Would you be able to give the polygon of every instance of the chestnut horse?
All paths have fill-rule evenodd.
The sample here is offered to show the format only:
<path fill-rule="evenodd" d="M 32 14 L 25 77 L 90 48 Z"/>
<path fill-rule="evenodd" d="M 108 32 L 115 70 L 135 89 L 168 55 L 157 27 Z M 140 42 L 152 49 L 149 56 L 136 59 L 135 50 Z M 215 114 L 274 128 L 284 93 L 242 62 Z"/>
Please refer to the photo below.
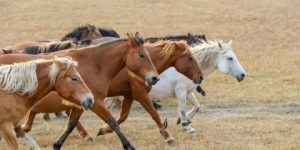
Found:
<path fill-rule="evenodd" d="M 45 60 L 41 59 L 20 63 L 10 65 L 8 64 L 20 59 L 22 57 L 31 57 L 27 55 L 2 55 L 0 58 L 2 64 L 7 64 L 0 66 L 0 78 L 1 82 L 0 99 L 1 97 L 0 106 L 0 132 L 7 143 L 10 149 L 18 149 L 17 139 L 17 135 L 23 138 L 26 144 L 27 144 L 36 150 L 40 149 L 36 143 L 29 135 L 25 133 L 19 125 L 21 120 L 26 114 L 27 111 L 41 100 L 46 95 L 52 91 L 56 91 L 57 94 L 73 103 L 80 105 L 81 104 L 87 109 L 91 109 L 94 101 L 93 95 L 80 76 L 75 67 L 78 63 L 67 57 L 62 57 L 60 58 L 56 57 L 52 60 Z"/>
<path fill-rule="evenodd" d="M 77 41 L 89 39 L 90 40 L 96 39 L 102 37 L 102 36 L 98 29 L 93 25 L 87 24 L 88 25 L 80 26 L 78 27 L 73 30 L 65 35 L 61 38 L 57 41 L 69 41 L 68 40 L 74 41 L 78 42 Z M 38 46 L 38 45 L 47 43 L 52 42 L 58 40 L 46 40 L 44 41 L 27 41 L 19 43 L 13 46 L 5 47 L 7 48 L 2 49 L 3 53 L 14 53 L 14 51 L 18 50 L 22 50 L 26 48 L 27 47 Z"/>
<path fill-rule="evenodd" d="M 124 149 L 134 149 L 134 148 L 120 130 L 119 126 L 104 104 L 104 99 L 107 95 L 108 88 L 111 81 L 119 72 L 123 68 L 126 66 L 131 73 L 142 79 L 146 80 L 149 85 L 153 85 L 159 80 L 157 72 L 153 65 L 147 50 L 143 45 L 143 41 L 137 34 L 134 37 L 128 34 L 128 39 L 119 39 L 99 45 L 91 46 L 78 49 L 72 49 L 45 54 L 35 55 L 31 55 L 31 59 L 52 57 L 56 55 L 63 56 L 70 56 L 79 63 L 78 70 L 86 83 L 91 90 L 95 98 L 95 103 L 92 108 L 92 111 L 96 113 L 101 118 L 116 132 L 122 143 Z M 54 149 L 60 149 L 66 138 L 71 133 L 82 113 L 83 112 L 75 107 L 70 113 L 69 121 L 66 129 L 58 140 L 53 144 Z M 57 93 L 51 93 L 47 97 L 51 97 Z M 65 106 L 63 107 L 70 108 Z"/>
<path fill-rule="evenodd" d="M 137 100 L 146 110 L 157 124 L 159 128 L 161 133 L 166 141 L 170 143 L 174 143 L 174 138 L 164 129 L 166 128 L 161 121 L 159 115 L 153 106 L 148 95 L 151 88 L 151 86 L 146 85 L 143 79 L 136 76 L 132 72 L 125 68 L 113 79 L 113 80 L 109 88 L 107 96 L 114 96 L 121 95 L 126 96 L 122 106 L 122 110 L 118 119 L 118 123 L 122 123 L 127 117 L 133 101 L 133 99 Z M 173 66 L 180 72 L 187 76 L 189 79 L 193 79 L 196 83 L 200 83 L 202 79 L 202 74 L 196 62 L 192 56 L 186 44 L 182 42 L 161 41 L 155 44 L 149 44 L 146 46 L 149 51 L 151 57 L 159 73 L 163 72 L 166 69 Z M 61 111 L 64 109 L 54 109 L 47 107 L 56 104 L 61 103 L 61 98 L 54 95 L 49 96 L 47 101 L 43 101 L 35 106 L 30 113 L 26 123 L 23 124 L 24 130 L 29 131 L 36 113 L 37 112 L 52 112 Z M 77 129 L 81 135 L 85 140 L 90 138 L 88 134 L 78 121 Z M 111 131 L 110 127 L 100 130 L 99 134 L 104 134 Z"/>

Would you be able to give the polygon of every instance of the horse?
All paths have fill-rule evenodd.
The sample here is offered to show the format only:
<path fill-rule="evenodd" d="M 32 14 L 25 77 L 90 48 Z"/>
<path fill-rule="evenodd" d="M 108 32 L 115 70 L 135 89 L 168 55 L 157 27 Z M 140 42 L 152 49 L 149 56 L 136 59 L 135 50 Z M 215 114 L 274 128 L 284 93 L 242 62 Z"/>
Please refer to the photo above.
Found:
<path fill-rule="evenodd" d="M 46 95 L 52 91 L 56 91 L 61 97 L 71 102 L 82 106 L 86 109 L 91 109 L 94 101 L 93 95 L 80 76 L 76 69 L 77 63 L 70 58 L 66 57 L 56 57 L 50 60 L 40 59 L 20 63 L 8 64 L 17 60 L 21 57 L 29 57 L 31 56 L 2 55 L 0 57 L 1 61 L 0 72 L 0 81 L 1 79 L 0 88 L 0 133 L 7 143 L 10 149 L 18 149 L 17 136 L 22 137 L 26 144 L 35 150 L 39 150 L 40 148 L 32 138 L 26 133 L 22 129 L 19 124 L 21 120 L 26 114 L 26 112 L 41 100 Z"/>
<path fill-rule="evenodd" d="M 128 39 L 119 39 L 96 45 L 75 49 L 71 49 L 45 54 L 31 55 L 31 59 L 38 58 L 46 58 L 56 56 L 70 56 L 79 63 L 78 70 L 86 84 L 91 90 L 95 99 L 95 103 L 91 109 L 95 113 L 115 131 L 121 141 L 123 148 L 132 150 L 134 148 L 120 130 L 119 126 L 112 115 L 107 109 L 103 101 L 107 94 L 108 88 L 113 78 L 126 66 L 130 72 L 141 79 L 149 85 L 154 85 L 159 79 L 158 73 L 154 66 L 146 49 L 143 45 L 143 41 L 139 36 L 137 32 L 134 37 L 128 33 Z M 66 128 L 58 140 L 54 143 L 53 148 L 56 149 L 60 149 L 62 145 L 75 126 L 82 113 L 78 108 L 62 105 L 60 105 L 66 109 L 71 109 L 68 123 Z M 40 102 L 42 103 L 48 101 L 44 99 L 55 97 L 60 97 L 55 93 L 50 93 Z M 47 105 L 44 109 L 51 108 L 51 105 Z"/>
<path fill-rule="evenodd" d="M 162 123 L 158 113 L 153 106 L 148 95 L 151 88 L 151 86 L 147 85 L 143 79 L 137 76 L 131 72 L 128 68 L 124 68 L 112 81 L 109 87 L 107 96 L 115 96 L 120 95 L 125 96 L 125 100 L 123 101 L 122 108 L 119 119 L 118 118 L 118 123 L 122 123 L 127 118 L 130 109 L 133 102 L 133 99 L 138 101 L 145 109 L 151 116 L 154 121 L 156 122 L 160 132 L 167 143 L 172 144 L 175 142 L 174 137 L 170 135 L 166 129 L 167 122 Z M 173 66 L 190 79 L 194 80 L 195 83 L 200 83 L 202 79 L 202 73 L 187 46 L 184 42 L 165 41 L 161 41 L 153 44 L 148 43 L 146 46 L 156 68 L 158 72 L 162 72 L 169 67 Z M 27 121 L 23 124 L 24 130 L 29 131 L 33 122 L 34 117 L 37 112 L 46 112 L 50 110 L 42 109 L 52 104 L 49 103 L 60 103 L 61 99 L 59 97 L 51 96 L 51 102 L 47 100 L 47 103 L 43 103 L 44 101 L 32 109 L 28 117 Z M 83 139 L 88 139 L 86 138 L 90 136 L 88 134 L 81 124 L 78 121 L 77 128 Z M 111 128 L 107 127 L 99 129 L 98 135 L 102 135 L 106 133 L 112 132 Z M 54 110 L 54 109 L 50 112 L 61 111 L 63 110 Z"/>
<path fill-rule="evenodd" d="M 200 111 L 200 104 L 194 92 L 196 85 L 192 83 L 192 81 L 181 74 L 174 68 L 169 68 L 164 72 L 160 75 L 161 81 L 152 87 L 152 89 L 149 94 L 152 99 L 165 99 L 171 96 L 177 99 L 180 119 L 179 117 L 177 124 L 181 123 L 184 130 L 188 133 L 194 133 L 195 129 L 188 125 L 191 123 L 190 120 L 196 113 Z M 240 64 L 236 56 L 233 51 L 231 46 L 232 42 L 226 43 L 219 41 L 203 41 L 200 43 L 190 47 L 191 50 L 195 58 L 203 73 L 205 78 L 215 70 L 219 70 L 223 74 L 229 75 L 237 79 L 239 82 L 243 80 L 245 76 L 245 72 L 243 68 Z M 190 101 L 193 105 L 192 109 L 186 113 L 186 99 Z"/>
<path fill-rule="evenodd" d="M 26 48 L 27 47 L 32 47 L 51 42 L 60 41 L 74 41 L 76 42 L 82 40 L 87 40 L 87 39 L 91 40 L 96 39 L 102 37 L 101 33 L 99 31 L 94 25 L 86 24 L 87 25 L 80 26 L 74 29 L 70 32 L 65 35 L 59 39 L 57 40 L 52 40 L 34 41 L 27 41 L 19 43 L 13 46 L 9 46 L 5 48 L 1 49 L 4 53 L 17 51 L 18 50 L 22 50 Z"/>

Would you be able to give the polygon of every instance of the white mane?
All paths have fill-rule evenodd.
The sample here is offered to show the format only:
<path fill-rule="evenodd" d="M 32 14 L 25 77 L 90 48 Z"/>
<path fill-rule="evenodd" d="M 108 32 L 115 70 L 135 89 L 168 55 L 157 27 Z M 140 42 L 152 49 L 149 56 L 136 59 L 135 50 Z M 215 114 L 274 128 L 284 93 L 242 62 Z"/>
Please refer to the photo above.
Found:
<path fill-rule="evenodd" d="M 214 66 L 215 66 L 216 61 L 218 54 L 224 52 L 228 50 L 225 48 L 224 47 L 228 45 L 226 44 L 221 41 L 202 41 L 202 43 L 200 44 L 195 45 L 190 48 L 192 53 L 201 69 L 210 68 Z"/>
<path fill-rule="evenodd" d="M 1 89 L 11 93 L 17 93 L 21 95 L 31 95 L 34 93 L 38 86 L 38 82 L 36 70 L 37 70 L 37 65 L 41 63 L 47 62 L 51 61 L 49 60 L 37 59 L 39 60 L 35 60 L 21 63 L 17 63 L 10 65 L 1 65 L 0 68 L 0 83 Z M 51 85 L 53 85 L 60 70 L 57 65 L 54 63 L 49 67 L 51 68 L 49 72 L 49 78 L 51 82 Z M 69 66 L 75 64 L 73 63 L 75 62 L 68 58 L 59 58 L 58 62 L 59 61 L 69 64 Z"/>

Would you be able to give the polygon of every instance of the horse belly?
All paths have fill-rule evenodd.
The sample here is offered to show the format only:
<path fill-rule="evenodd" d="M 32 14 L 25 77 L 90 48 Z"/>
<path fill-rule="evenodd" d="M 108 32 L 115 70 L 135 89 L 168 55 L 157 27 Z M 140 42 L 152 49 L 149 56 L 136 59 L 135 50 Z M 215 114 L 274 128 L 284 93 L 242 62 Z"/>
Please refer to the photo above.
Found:
<path fill-rule="evenodd" d="M 37 104 L 32 108 L 33 111 L 38 112 L 47 113 L 51 113 L 63 111 L 68 109 L 68 107 L 64 104 L 62 103 L 62 99 L 58 94 L 57 96 L 56 92 L 52 92 L 46 96 Z"/>

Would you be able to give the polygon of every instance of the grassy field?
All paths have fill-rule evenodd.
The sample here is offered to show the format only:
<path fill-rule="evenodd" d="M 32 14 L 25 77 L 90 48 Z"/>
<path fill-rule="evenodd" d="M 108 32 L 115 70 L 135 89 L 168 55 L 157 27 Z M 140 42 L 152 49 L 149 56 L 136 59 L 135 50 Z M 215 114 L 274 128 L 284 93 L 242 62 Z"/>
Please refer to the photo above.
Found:
<path fill-rule="evenodd" d="M 238 84 L 233 78 L 222 75 L 217 72 L 208 77 L 201 86 L 207 91 L 207 98 L 199 97 L 202 104 L 202 111 L 193 121 L 192 126 L 197 129 L 197 135 L 192 137 L 183 132 L 180 126 L 175 125 L 177 110 L 175 101 L 170 99 L 162 102 L 165 107 L 160 113 L 163 118 L 168 118 L 170 123 L 169 131 L 177 138 L 177 146 L 171 147 L 165 144 L 154 123 L 140 106 L 136 105 L 127 122 L 121 126 L 122 130 L 138 149 L 152 150 L 161 149 L 226 149 L 300 149 L 300 40 L 300 0 L 294 0 L 234 0 L 230 1 L 224 0 L 199 0 L 179 1 L 167 0 L 163 1 L 151 0 L 140 1 L 134 0 L 111 1 L 107 0 L 98 1 L 94 0 L 66 0 L 62 1 L 58 0 L 45 1 L 35 0 L 18 0 L 14 1 L 0 0 L 0 30 L 1 34 L 0 47 L 5 47 L 26 40 L 37 40 L 58 38 L 81 24 L 89 23 L 102 27 L 110 27 L 116 29 L 123 37 L 128 32 L 139 31 L 144 37 L 151 36 L 160 36 L 168 34 L 185 34 L 189 32 L 197 34 L 206 34 L 209 39 L 221 39 L 225 41 L 233 40 L 233 48 L 241 63 L 247 72 L 246 80 Z M 51 149 L 51 145 L 63 130 L 66 120 L 56 119 L 46 123 L 39 116 L 31 133 L 43 149 Z M 85 143 L 75 131 L 68 139 L 63 148 L 67 150 L 98 149 L 121 149 L 121 145 L 114 133 L 103 137 L 97 137 L 95 143 Z M 97 132 L 98 128 L 105 124 L 89 111 L 81 119 L 93 137 Z M 0 143 L 0 149 L 7 149 L 3 139 Z M 28 149 L 20 139 L 21 149 Z"/>

